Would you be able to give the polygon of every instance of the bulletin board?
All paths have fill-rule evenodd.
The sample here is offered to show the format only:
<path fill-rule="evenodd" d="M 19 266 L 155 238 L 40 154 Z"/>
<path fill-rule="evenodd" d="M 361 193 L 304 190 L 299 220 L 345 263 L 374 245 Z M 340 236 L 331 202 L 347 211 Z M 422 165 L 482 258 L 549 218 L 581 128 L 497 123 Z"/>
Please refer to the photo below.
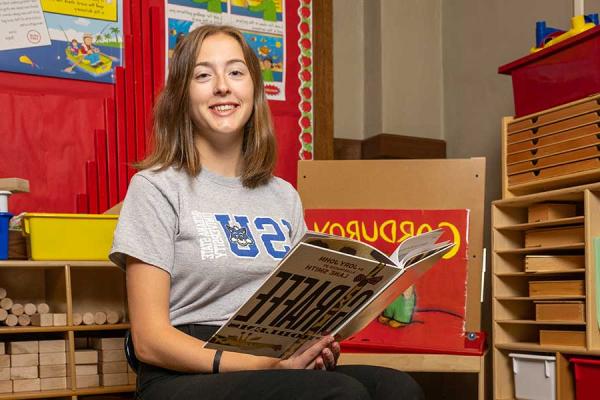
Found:
<path fill-rule="evenodd" d="M 466 306 L 464 320 L 464 332 L 477 334 L 481 327 L 481 291 L 483 256 L 483 217 L 485 170 L 485 158 L 454 160 L 368 160 L 299 162 L 298 188 L 305 210 L 468 210 L 468 247 L 466 255 L 468 259 L 466 287 Z M 422 352 L 427 349 L 419 348 L 405 351 Z M 481 348 L 481 344 L 474 344 L 474 348 Z M 449 352 L 457 353 L 455 347 Z M 468 349 L 460 354 L 469 354 Z M 435 352 L 444 352 L 438 348 Z M 465 349 L 470 346 L 466 342 Z"/>
<path fill-rule="evenodd" d="M 114 56 L 109 82 L 32 75 L 0 67 L 0 103 L 2 107 L 0 122 L 0 174 L 5 177 L 19 177 L 30 180 L 31 193 L 12 195 L 10 202 L 10 212 L 103 212 L 123 199 L 131 176 L 136 173 L 131 164 L 145 157 L 151 129 L 151 115 L 154 102 L 164 84 L 167 47 L 165 0 L 132 0 L 119 2 L 123 7 L 122 28 L 114 41 L 122 44 L 121 54 Z M 270 104 L 276 133 L 279 155 L 275 174 L 295 184 L 298 159 L 309 160 L 313 158 L 313 57 L 312 0 L 275 0 L 282 4 L 286 26 L 285 47 L 286 51 L 285 82 L 285 100 L 271 100 Z M 28 56 L 31 63 L 16 61 L 28 68 L 43 65 Z M 39 0 L 42 5 L 61 1 Z M 75 67 L 71 70 L 82 76 L 86 74 Z M 245 3 L 233 0 L 228 0 L 227 5 Z M 79 22 L 93 18 L 84 15 Z M 259 4 L 257 0 L 248 3 Z"/>

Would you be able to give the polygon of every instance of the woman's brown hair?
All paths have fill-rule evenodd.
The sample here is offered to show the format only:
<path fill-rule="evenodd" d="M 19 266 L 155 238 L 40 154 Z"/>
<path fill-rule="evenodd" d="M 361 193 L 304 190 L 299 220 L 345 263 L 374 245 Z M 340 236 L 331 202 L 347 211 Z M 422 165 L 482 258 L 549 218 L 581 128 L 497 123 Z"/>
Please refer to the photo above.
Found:
<path fill-rule="evenodd" d="M 197 176 L 201 170 L 200 156 L 195 145 L 195 126 L 191 118 L 189 89 L 198 53 L 203 42 L 207 37 L 216 34 L 226 34 L 237 40 L 241 47 L 254 87 L 253 111 L 244 128 L 244 135 L 242 148 L 243 168 L 241 179 L 244 186 L 252 188 L 265 184 L 271 178 L 276 161 L 276 146 L 269 108 L 266 99 L 259 60 L 238 30 L 229 26 L 205 25 L 194 30 L 177 44 L 172 58 L 170 62 L 169 75 L 165 86 L 158 98 L 154 108 L 153 125 L 153 148 L 151 153 L 142 161 L 134 165 L 139 169 L 155 168 L 163 170 L 171 166 L 177 169 L 183 169 L 191 176 Z"/>

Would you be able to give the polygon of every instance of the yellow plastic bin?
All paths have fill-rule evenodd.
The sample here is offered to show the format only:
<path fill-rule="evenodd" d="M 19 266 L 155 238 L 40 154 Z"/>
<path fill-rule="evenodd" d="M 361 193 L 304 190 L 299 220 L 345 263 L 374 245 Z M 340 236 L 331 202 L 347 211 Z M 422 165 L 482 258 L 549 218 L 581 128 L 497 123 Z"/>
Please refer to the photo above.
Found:
<path fill-rule="evenodd" d="M 99 214 L 66 214 L 44 213 L 26 213 L 23 217 L 23 233 L 27 238 L 29 253 L 31 260 L 108 260 L 108 254 L 111 247 L 115 228 L 118 220 L 118 215 Z"/>

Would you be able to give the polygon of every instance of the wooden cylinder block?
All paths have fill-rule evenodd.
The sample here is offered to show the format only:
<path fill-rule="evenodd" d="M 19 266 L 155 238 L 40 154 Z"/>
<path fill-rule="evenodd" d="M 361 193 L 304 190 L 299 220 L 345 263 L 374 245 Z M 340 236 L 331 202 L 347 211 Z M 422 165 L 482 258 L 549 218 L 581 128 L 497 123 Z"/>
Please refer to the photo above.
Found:
<path fill-rule="evenodd" d="M 5 324 L 8 326 L 14 327 L 15 326 L 18 324 L 18 318 L 16 315 L 12 314 L 8 314 L 8 315 L 5 321 Z"/>
<path fill-rule="evenodd" d="M 83 314 L 82 319 L 84 324 L 86 325 L 90 325 L 94 324 L 94 314 L 90 312 L 87 312 Z"/>
<path fill-rule="evenodd" d="M 11 313 L 17 316 L 19 316 L 23 314 L 24 312 L 24 307 L 22 304 L 18 303 L 14 303 L 12 307 L 11 308 Z"/>
<path fill-rule="evenodd" d="M 102 312 L 96 312 L 94 315 L 94 323 L 98 325 L 100 325 L 105 324 L 107 320 L 107 316 L 106 313 Z"/>
<path fill-rule="evenodd" d="M 37 312 L 41 314 L 49 313 L 50 311 L 49 305 L 45 303 L 41 303 L 37 305 Z"/>
<path fill-rule="evenodd" d="M 0 287 L 0 299 L 2 299 L 6 297 L 7 296 L 7 292 L 6 289 Z"/>
<path fill-rule="evenodd" d="M 37 307 L 32 303 L 28 303 L 24 305 L 24 313 L 30 316 L 36 313 L 37 309 Z"/>
<path fill-rule="evenodd" d="M 31 324 L 31 320 L 30 316 L 26 314 L 23 314 L 18 317 L 18 325 L 23 326 L 27 326 Z"/>
<path fill-rule="evenodd" d="M 83 320 L 82 314 L 80 313 L 73 313 L 72 318 L 73 321 L 72 322 L 74 326 L 78 326 L 82 324 Z"/>
<path fill-rule="evenodd" d="M 107 323 L 110 324 L 116 324 L 120 322 L 120 315 L 118 312 L 111 310 L 110 310 L 106 312 L 107 318 Z"/>
<path fill-rule="evenodd" d="M 3 321 L 5 321 L 8 315 L 8 312 L 5 310 L 1 308 L 0 309 L 0 322 Z"/>
<path fill-rule="evenodd" d="M 1 308 L 8 311 L 9 310 L 10 310 L 13 305 L 13 302 L 11 298 L 6 297 L 1 299 L 0 300 L 0 308 Z"/>

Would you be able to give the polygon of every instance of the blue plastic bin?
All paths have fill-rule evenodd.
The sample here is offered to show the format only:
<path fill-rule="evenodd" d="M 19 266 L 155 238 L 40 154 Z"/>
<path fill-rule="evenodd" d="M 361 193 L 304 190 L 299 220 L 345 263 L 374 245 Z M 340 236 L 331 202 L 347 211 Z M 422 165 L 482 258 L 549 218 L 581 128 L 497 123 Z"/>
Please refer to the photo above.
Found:
<path fill-rule="evenodd" d="M 9 220 L 12 218 L 13 214 L 5 212 L 0 212 L 0 260 L 4 260 L 8 259 L 8 253 L 9 231 Z"/>

